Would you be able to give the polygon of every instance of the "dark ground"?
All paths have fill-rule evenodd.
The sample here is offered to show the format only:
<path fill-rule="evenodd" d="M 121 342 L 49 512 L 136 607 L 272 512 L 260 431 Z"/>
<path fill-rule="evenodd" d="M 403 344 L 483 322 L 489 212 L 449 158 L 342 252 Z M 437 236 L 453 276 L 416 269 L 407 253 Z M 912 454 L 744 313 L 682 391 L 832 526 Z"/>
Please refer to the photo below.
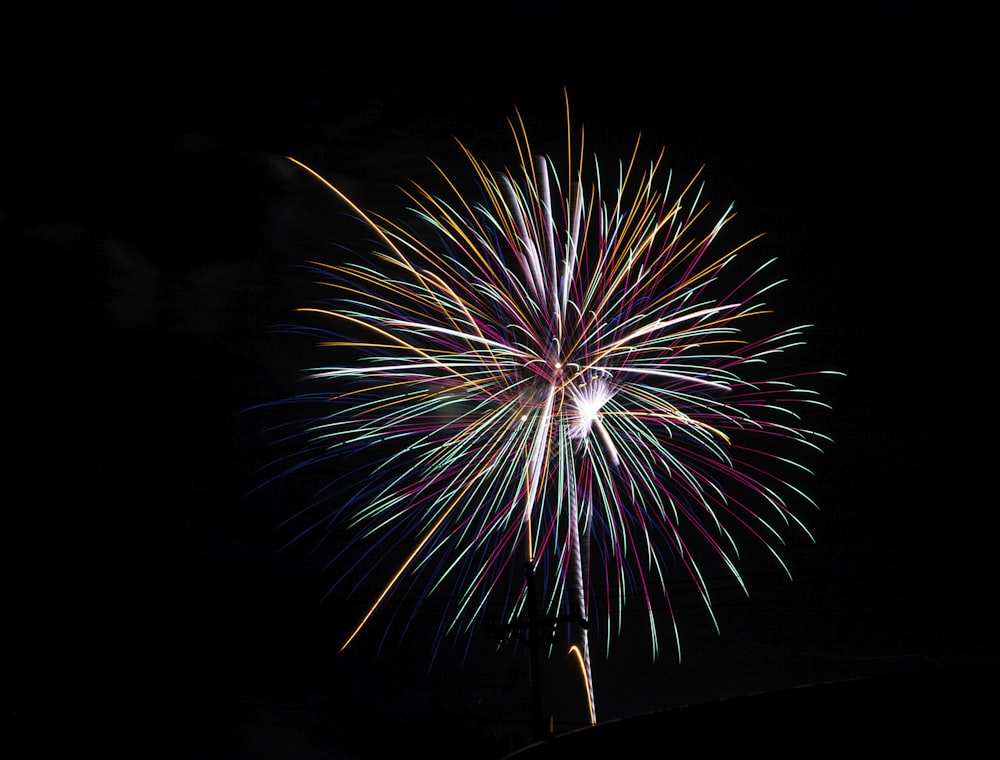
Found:
<path fill-rule="evenodd" d="M 709 195 L 720 204 L 735 199 L 743 232 L 766 231 L 766 256 L 777 255 L 791 283 L 777 305 L 788 318 L 817 324 L 801 360 L 848 373 L 826 393 L 835 410 L 820 426 L 836 439 L 808 490 L 822 508 L 808 522 L 818 542 L 787 547 L 796 582 L 750 564 L 750 600 L 718 581 L 719 636 L 695 606 L 682 609 L 682 663 L 668 654 L 651 665 L 645 640 L 625 638 L 596 673 L 602 722 L 725 699 L 718 720 L 729 726 L 738 711 L 751 741 L 765 747 L 792 722 L 807 719 L 819 745 L 866 700 L 892 704 L 914 693 L 968 707 L 948 725 L 962 725 L 995 696 L 946 678 L 956 669 L 996 673 L 990 348 L 984 338 L 995 237 L 981 208 L 994 151 L 983 135 L 986 68 L 976 15 L 925 16 L 903 4 L 879 3 L 807 17 L 688 8 L 586 12 L 552 1 L 540 9 L 449 13 L 428 9 L 391 23 L 374 9 L 353 19 L 241 19 L 215 25 L 194 17 L 107 25 L 94 18 L 6 28 L 8 162 L 0 219 L 7 252 L 24 273 L 11 278 L 21 316 L 11 331 L 17 348 L 12 400 L 15 495 L 8 513 L 13 633 L 8 703 L 22 757 L 48 757 L 52 741 L 141 757 L 380 757 L 387 745 L 436 746 L 438 756 L 498 757 L 530 739 L 526 654 L 473 640 L 468 658 L 446 651 L 429 674 L 421 635 L 376 656 L 371 641 L 340 657 L 334 651 L 353 612 L 320 600 L 326 585 L 319 558 L 286 549 L 280 521 L 307 500 L 312 482 L 293 482 L 248 496 L 270 456 L 248 406 L 288 396 L 311 356 L 307 345 L 271 331 L 312 293 L 298 263 L 330 251 L 343 232 L 337 209 L 279 158 L 291 154 L 316 167 L 367 207 L 397 209 L 394 184 L 428 176 L 426 157 L 457 159 L 452 134 L 491 164 L 509 160 L 506 118 L 518 107 L 537 141 L 561 145 L 564 85 L 594 152 L 616 159 L 641 133 L 683 177 L 704 164 Z M 559 734 L 582 725 L 583 715 L 559 658 L 546 665 L 546 702 Z M 847 680 L 854 686 L 822 692 L 823 711 L 803 719 L 799 687 Z M 921 711 L 913 721 L 887 720 L 886 730 L 921 730 L 932 717 Z M 868 678 L 917 677 L 892 696 Z M 727 698 L 766 692 L 755 704 Z"/>
<path fill-rule="evenodd" d="M 760 751 L 777 758 L 795 758 L 818 752 L 827 755 L 856 752 L 919 753 L 935 746 L 955 755 L 975 754 L 987 741 L 995 705 L 995 682 L 999 670 L 995 667 L 936 669 L 755 694 L 638 716 L 560 735 L 512 753 L 512 760 L 595 758 L 615 754 L 625 757 L 647 756 L 652 747 L 661 746 L 667 736 L 672 746 L 699 747 L 713 754 Z"/>

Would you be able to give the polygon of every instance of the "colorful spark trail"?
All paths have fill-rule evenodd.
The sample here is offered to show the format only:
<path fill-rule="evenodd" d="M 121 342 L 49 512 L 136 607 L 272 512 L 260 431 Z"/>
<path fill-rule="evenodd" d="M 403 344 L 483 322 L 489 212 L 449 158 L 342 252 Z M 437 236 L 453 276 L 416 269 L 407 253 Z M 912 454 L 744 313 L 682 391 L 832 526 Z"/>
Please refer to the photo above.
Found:
<path fill-rule="evenodd" d="M 391 599 L 444 599 L 451 608 L 436 636 L 467 635 L 480 624 L 488 604 L 499 604 L 508 623 L 524 613 L 527 591 L 519 570 L 527 560 L 537 571 L 544 611 L 592 621 L 577 639 L 594 717 L 589 644 L 598 631 L 607 643 L 620 628 L 627 600 L 642 600 L 656 657 L 662 620 L 669 621 L 679 657 L 680 642 L 669 590 L 670 577 L 683 572 L 712 613 L 711 597 L 700 564 L 710 555 L 744 585 L 737 566 L 740 543 L 756 542 L 773 554 L 788 528 L 808 533 L 792 509 L 792 502 L 811 503 L 783 474 L 801 469 L 787 443 L 817 450 L 825 436 L 799 427 L 803 405 L 823 405 L 815 391 L 799 386 L 812 372 L 769 375 L 770 360 L 802 343 L 802 327 L 756 336 L 749 331 L 768 310 L 762 297 L 776 282 L 757 285 L 770 261 L 745 276 L 732 276 L 733 263 L 750 240 L 716 255 L 713 244 L 732 217 L 731 208 L 709 223 L 696 176 L 671 198 L 669 171 L 660 190 L 663 152 L 644 165 L 638 141 L 630 159 L 617 165 L 614 188 L 608 198 L 598 165 L 585 162 L 582 132 L 574 141 L 567 108 L 567 149 L 563 171 L 552 159 L 534 157 L 521 116 L 510 122 L 517 150 L 517 168 L 496 173 L 460 145 L 472 169 L 479 196 L 472 200 L 439 168 L 447 190 L 442 196 L 416 185 L 407 191 L 413 218 L 404 224 L 364 211 L 317 173 L 291 159 L 333 192 L 377 237 L 377 249 L 366 261 L 314 264 L 322 282 L 331 288 L 330 305 L 304 310 L 328 322 L 330 354 L 337 363 L 310 371 L 329 410 L 303 430 L 305 461 L 316 466 L 365 450 L 370 460 L 368 478 L 350 481 L 341 500 L 301 533 L 347 529 L 360 556 L 337 579 L 372 600 L 343 647 L 372 625 L 392 626 Z"/>

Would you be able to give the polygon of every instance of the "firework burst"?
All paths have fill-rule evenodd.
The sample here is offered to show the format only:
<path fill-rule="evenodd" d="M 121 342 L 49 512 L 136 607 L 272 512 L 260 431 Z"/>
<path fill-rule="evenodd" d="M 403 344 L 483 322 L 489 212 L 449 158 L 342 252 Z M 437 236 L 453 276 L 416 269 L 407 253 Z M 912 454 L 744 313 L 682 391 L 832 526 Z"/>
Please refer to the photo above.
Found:
<path fill-rule="evenodd" d="M 351 530 L 350 545 L 360 551 L 337 581 L 370 596 L 366 611 L 343 643 L 346 647 L 399 594 L 422 601 L 437 594 L 449 604 L 437 637 L 468 633 L 481 623 L 488 602 L 501 605 L 506 621 L 517 619 L 526 605 L 525 562 L 538 573 L 545 610 L 591 620 L 609 641 L 628 599 L 640 599 L 648 614 L 654 657 L 659 645 L 658 622 L 668 621 L 680 652 L 669 590 L 671 576 L 681 572 L 693 582 L 710 613 L 711 599 L 700 564 L 706 556 L 720 560 L 739 581 L 738 546 L 755 541 L 774 553 L 788 527 L 805 531 L 789 504 L 809 500 L 775 471 L 797 466 L 786 441 L 816 449 L 824 437 L 799 427 L 802 404 L 821 404 L 816 392 L 800 387 L 801 376 L 770 376 L 769 359 L 801 343 L 802 327 L 756 336 L 749 330 L 765 312 L 764 293 L 776 283 L 761 276 L 767 263 L 744 276 L 731 275 L 738 252 L 751 241 L 716 255 L 713 244 L 733 214 L 708 217 L 697 177 L 673 194 L 661 153 L 648 163 L 640 162 L 638 141 L 630 160 L 616 164 L 610 195 L 598 164 L 585 160 L 582 133 L 574 139 L 567 111 L 566 168 L 533 154 L 520 116 L 510 122 L 517 150 L 515 168 L 494 172 L 462 146 L 478 193 L 474 201 L 441 169 L 445 192 L 438 195 L 414 184 L 407 192 L 412 213 L 406 225 L 362 210 L 310 168 L 294 161 L 337 195 L 377 237 L 377 249 L 363 262 L 314 264 L 332 294 L 328 305 L 303 310 L 328 320 L 330 356 L 351 358 L 309 371 L 328 410 L 303 430 L 307 463 L 321 465 L 362 449 L 368 452 L 368 475 L 303 531 Z M 582 652 L 589 672 L 590 647 L 584 630 Z M 594 579 L 607 594 L 591 596 Z"/>

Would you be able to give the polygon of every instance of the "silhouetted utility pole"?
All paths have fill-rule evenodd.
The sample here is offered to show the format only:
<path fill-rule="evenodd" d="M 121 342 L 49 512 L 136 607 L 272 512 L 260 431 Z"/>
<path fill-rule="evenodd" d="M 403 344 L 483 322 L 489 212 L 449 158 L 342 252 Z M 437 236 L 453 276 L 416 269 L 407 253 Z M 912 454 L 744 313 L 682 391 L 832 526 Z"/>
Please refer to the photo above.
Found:
<path fill-rule="evenodd" d="M 488 624 L 487 629 L 501 634 L 505 639 L 518 631 L 524 632 L 521 638 L 528 645 L 530 660 L 530 681 L 533 736 L 535 741 L 542 741 L 553 735 L 550 724 L 543 714 L 542 707 L 541 670 L 541 651 L 543 645 L 550 644 L 556 640 L 551 630 L 560 623 L 575 622 L 586 627 L 586 621 L 578 615 L 570 616 L 538 616 L 535 585 L 535 564 L 529 560 L 525 566 L 527 620 L 519 620 L 506 624 Z"/>

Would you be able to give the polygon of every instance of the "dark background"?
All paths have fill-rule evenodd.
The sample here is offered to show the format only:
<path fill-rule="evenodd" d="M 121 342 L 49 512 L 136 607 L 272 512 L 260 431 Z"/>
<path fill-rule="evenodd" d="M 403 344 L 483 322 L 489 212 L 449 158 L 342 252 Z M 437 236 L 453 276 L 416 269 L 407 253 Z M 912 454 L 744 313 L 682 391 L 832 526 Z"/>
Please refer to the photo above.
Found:
<path fill-rule="evenodd" d="M 622 718 L 674 706 L 836 680 L 997 662 L 993 549 L 991 354 L 984 332 L 995 248 L 983 202 L 992 173 L 985 137 L 985 49 L 976 42 L 984 20 L 955 11 L 934 18 L 901 3 L 787 12 L 678 6 L 589 10 L 552 1 L 528 9 L 390 11 L 374 4 L 347 14 L 208 20 L 194 13 L 13 25 L 3 32 L 8 79 L 6 195 L 0 215 L 14 276 L 13 370 L 11 404 L 14 489 L 9 505 L 13 723 L 38 750 L 50 740 L 143 744 L 182 755 L 335 757 L 372 754 L 405 735 L 410 746 L 475 747 L 486 757 L 521 745 L 530 732 L 526 651 L 496 648 L 487 636 L 442 653 L 428 670 L 427 637 L 419 632 L 376 653 L 377 635 L 335 654 L 357 613 L 324 596 L 323 556 L 292 545 L 281 522 L 309 501 L 314 475 L 253 491 L 275 450 L 261 432 L 279 413 L 244 410 L 297 392 L 299 371 L 318 359 L 307 342 L 272 330 L 315 293 L 299 264 L 357 242 L 337 203 L 280 158 L 290 154 L 313 166 L 365 207 L 398 214 L 402 204 L 394 185 L 433 177 L 427 156 L 461 169 L 453 135 L 493 167 L 515 160 L 506 119 L 519 109 L 539 149 L 558 152 L 564 144 L 564 87 L 573 116 L 606 166 L 628 153 L 640 131 L 649 153 L 666 145 L 666 163 L 684 178 L 705 164 L 706 194 L 718 207 L 735 200 L 739 233 L 767 232 L 753 256 L 777 257 L 789 282 L 771 301 L 786 322 L 814 323 L 801 363 L 847 373 L 823 389 L 834 410 L 815 423 L 836 440 L 805 487 L 821 509 L 804 517 L 817 542 L 792 541 L 785 555 L 797 580 L 788 583 L 773 565 L 747 557 L 748 599 L 717 577 L 718 636 L 695 603 L 681 607 L 682 662 L 667 647 L 653 665 L 641 616 L 596 670 L 599 717 Z M 563 731 L 586 719 L 566 662 L 558 654 L 546 666 L 546 707 Z"/>

